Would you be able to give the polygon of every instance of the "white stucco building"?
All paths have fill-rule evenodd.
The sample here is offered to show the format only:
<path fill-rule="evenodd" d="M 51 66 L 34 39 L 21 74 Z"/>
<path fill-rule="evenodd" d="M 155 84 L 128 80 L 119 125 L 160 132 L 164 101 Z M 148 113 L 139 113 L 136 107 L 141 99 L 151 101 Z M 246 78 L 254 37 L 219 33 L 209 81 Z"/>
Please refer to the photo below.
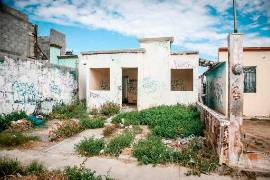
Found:
<path fill-rule="evenodd" d="M 173 41 L 173 37 L 163 37 L 159 38 L 148 38 L 140 39 L 140 48 L 136 49 L 131 49 L 81 52 L 80 57 L 79 72 L 79 91 L 80 99 L 86 99 L 88 108 L 97 108 L 105 102 L 110 101 L 120 104 L 135 104 L 138 110 L 160 105 L 184 104 L 191 104 L 196 102 L 198 98 L 198 80 L 197 71 L 199 64 L 199 57 L 198 52 L 191 51 L 185 52 L 171 52 L 171 44 Z"/>

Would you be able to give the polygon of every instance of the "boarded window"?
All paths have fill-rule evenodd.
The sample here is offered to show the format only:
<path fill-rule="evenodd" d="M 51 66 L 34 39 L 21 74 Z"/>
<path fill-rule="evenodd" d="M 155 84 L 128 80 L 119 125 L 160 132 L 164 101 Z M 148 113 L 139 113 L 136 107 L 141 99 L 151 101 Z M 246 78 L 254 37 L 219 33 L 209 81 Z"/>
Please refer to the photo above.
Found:
<path fill-rule="evenodd" d="M 193 91 L 193 69 L 171 69 L 171 91 Z"/>
<path fill-rule="evenodd" d="M 256 91 L 256 67 L 245 67 L 244 70 L 244 92 L 247 93 L 255 93 Z"/>
<path fill-rule="evenodd" d="M 90 71 L 90 90 L 110 90 L 110 69 L 108 68 L 91 68 Z"/>

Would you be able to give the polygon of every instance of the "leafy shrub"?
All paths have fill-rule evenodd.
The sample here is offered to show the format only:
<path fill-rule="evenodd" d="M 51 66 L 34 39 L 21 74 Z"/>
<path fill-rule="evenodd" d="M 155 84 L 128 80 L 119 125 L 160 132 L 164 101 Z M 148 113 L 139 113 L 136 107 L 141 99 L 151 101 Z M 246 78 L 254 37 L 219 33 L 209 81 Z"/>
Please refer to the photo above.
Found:
<path fill-rule="evenodd" d="M 115 123 L 122 123 L 126 126 L 131 125 L 138 125 L 140 124 L 139 113 L 140 112 L 134 111 L 133 112 L 129 112 L 121 113 L 118 115 L 112 118 L 112 122 Z"/>
<path fill-rule="evenodd" d="M 64 169 L 64 173 L 66 176 L 68 180 L 102 180 L 102 176 L 99 176 L 95 175 L 96 172 L 89 169 L 83 168 L 85 167 L 79 167 L 75 166 L 73 167 L 67 167 Z"/>
<path fill-rule="evenodd" d="M 107 102 L 103 104 L 102 104 L 100 108 L 100 113 L 104 115 L 109 116 L 119 113 L 120 109 L 120 105 L 112 102 Z"/>
<path fill-rule="evenodd" d="M 105 145 L 105 143 L 103 139 L 99 139 L 90 138 L 86 139 L 83 139 L 79 144 L 75 145 L 75 148 L 78 153 L 82 155 L 89 156 L 94 156 L 99 154 L 102 149 L 104 149 Z"/>
<path fill-rule="evenodd" d="M 92 129 L 101 128 L 103 127 L 105 122 L 105 118 L 101 117 L 96 117 L 92 119 L 88 118 L 82 119 L 80 119 L 79 123 L 82 128 L 87 129 Z"/>
<path fill-rule="evenodd" d="M 32 161 L 26 168 L 27 175 L 28 174 L 33 174 L 37 175 L 42 173 L 45 172 L 45 169 L 43 165 L 37 161 Z"/>
<path fill-rule="evenodd" d="M 77 118 L 88 117 L 88 115 L 85 101 L 81 101 L 78 103 L 74 103 L 67 105 L 63 104 L 59 104 L 54 106 L 52 111 L 49 115 L 50 118 L 63 119 Z"/>
<path fill-rule="evenodd" d="M 51 141 L 54 140 L 61 138 L 64 138 L 73 136 L 73 135 L 78 133 L 82 130 L 78 123 L 72 120 L 64 120 L 60 122 L 59 122 L 56 127 L 49 132 L 49 136 Z"/>
<path fill-rule="evenodd" d="M 13 112 L 9 114 L 5 115 L 4 114 L 0 115 L 0 132 L 6 129 L 10 126 L 11 122 L 12 121 L 16 121 L 20 119 L 26 118 L 27 116 L 25 112 L 23 111 L 19 111 L 17 112 Z"/>
<path fill-rule="evenodd" d="M 106 126 L 103 131 L 103 135 L 106 137 L 111 136 L 117 129 L 116 125 L 112 124 L 114 125 Z"/>
<path fill-rule="evenodd" d="M 133 147 L 133 155 L 140 161 L 145 164 L 154 163 L 152 164 L 163 163 L 169 161 L 168 158 L 170 153 L 166 146 L 161 142 L 160 138 L 153 136 L 148 136 L 147 138 L 140 141 Z"/>
<path fill-rule="evenodd" d="M 19 161 L 15 160 L 17 159 L 12 159 L 4 157 L 0 157 L 0 177 L 3 177 L 9 175 L 13 175 L 19 173 L 23 173 L 23 168 Z"/>
<path fill-rule="evenodd" d="M 105 152 L 111 155 L 118 156 L 124 148 L 129 147 L 130 147 L 131 144 L 134 138 L 134 137 L 133 133 L 127 131 L 117 136 L 110 141 L 106 148 Z"/>
<path fill-rule="evenodd" d="M 19 132 L 3 132 L 1 133 L 0 134 L 0 146 L 4 147 L 8 147 L 17 146 L 24 144 L 32 140 L 38 140 L 39 138 L 35 136 L 27 136 Z"/>
<path fill-rule="evenodd" d="M 199 136 L 203 134 L 203 124 L 200 120 L 199 112 L 193 106 L 176 105 L 172 106 L 161 106 L 148 109 L 138 112 L 134 112 L 124 113 L 120 114 L 113 118 L 112 123 L 121 123 L 123 120 L 125 125 L 139 125 L 137 124 L 147 125 L 151 128 L 153 133 L 158 136 L 168 138 L 175 138 L 179 136 L 186 137 L 192 134 Z"/>

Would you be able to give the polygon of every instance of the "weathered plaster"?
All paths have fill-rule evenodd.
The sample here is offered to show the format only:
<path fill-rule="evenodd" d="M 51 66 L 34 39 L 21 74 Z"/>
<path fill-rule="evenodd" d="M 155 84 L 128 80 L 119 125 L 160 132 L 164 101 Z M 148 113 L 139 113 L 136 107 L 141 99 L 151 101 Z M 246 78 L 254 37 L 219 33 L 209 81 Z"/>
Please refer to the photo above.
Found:
<path fill-rule="evenodd" d="M 161 39 L 156 40 L 154 39 L 140 42 L 141 49 L 135 50 L 131 52 L 121 50 L 103 53 L 82 53 L 79 58 L 80 59 L 79 70 L 79 84 L 80 99 L 87 98 L 87 104 L 89 108 L 98 107 L 103 103 L 107 101 L 112 101 L 119 104 L 122 104 L 122 68 L 138 68 L 138 75 L 137 106 L 139 110 L 164 104 L 170 105 L 178 103 L 187 104 L 196 103 L 198 96 L 197 80 L 198 54 L 196 53 L 181 54 L 171 55 L 170 48 L 170 41 Z M 171 69 L 193 69 L 193 91 L 171 91 Z M 110 91 L 95 91 L 89 90 L 89 79 L 91 82 L 91 78 L 89 75 L 90 68 L 110 68 Z"/>
<path fill-rule="evenodd" d="M 72 102 L 72 100 L 76 99 L 77 83 L 72 74 L 67 70 L 63 70 L 59 68 L 55 67 L 51 67 L 44 64 L 44 62 L 36 60 L 16 60 L 9 58 L 5 57 L 4 63 L 0 63 L 0 113 L 9 113 L 15 111 L 23 110 L 31 114 L 34 110 L 38 110 L 43 112 L 47 112 L 51 111 L 53 105 L 59 103 L 63 103 L 67 104 Z"/>

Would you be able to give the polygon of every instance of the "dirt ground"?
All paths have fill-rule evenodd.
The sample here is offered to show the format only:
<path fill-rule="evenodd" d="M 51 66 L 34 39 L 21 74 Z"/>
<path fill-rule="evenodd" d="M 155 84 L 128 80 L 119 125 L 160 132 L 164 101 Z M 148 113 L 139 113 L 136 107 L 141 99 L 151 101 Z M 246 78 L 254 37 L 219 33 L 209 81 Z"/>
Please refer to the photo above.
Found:
<path fill-rule="evenodd" d="M 249 150 L 260 151 L 270 153 L 270 120 L 244 120 L 243 123 L 242 130 L 241 128 L 242 134 L 242 140 Z"/>

